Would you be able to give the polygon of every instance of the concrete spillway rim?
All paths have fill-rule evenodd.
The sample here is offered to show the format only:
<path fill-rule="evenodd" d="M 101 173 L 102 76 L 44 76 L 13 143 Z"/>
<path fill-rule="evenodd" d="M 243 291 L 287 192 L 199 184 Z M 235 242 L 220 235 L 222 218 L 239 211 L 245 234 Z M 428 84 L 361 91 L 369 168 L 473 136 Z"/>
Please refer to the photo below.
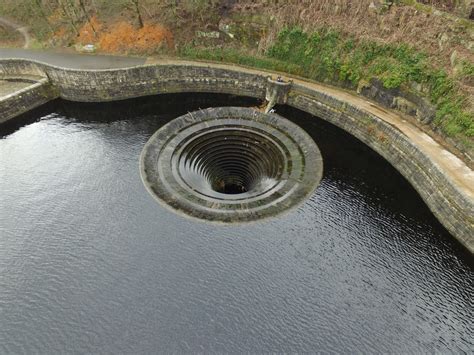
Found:
<path fill-rule="evenodd" d="M 147 191 L 163 206 L 180 215 L 202 221 L 221 224 L 231 224 L 255 222 L 279 216 L 294 209 L 306 200 L 316 189 L 322 179 L 323 169 L 322 156 L 315 142 L 303 129 L 283 117 L 273 114 L 265 114 L 250 108 L 236 107 L 219 107 L 189 113 L 173 120 L 158 130 L 145 144 L 140 157 L 140 174 Z M 200 166 L 199 175 L 212 180 L 212 166 L 207 170 L 194 158 L 199 157 L 199 151 L 186 152 L 183 147 L 205 145 L 210 143 L 201 143 L 210 134 L 214 134 L 212 144 L 236 148 L 245 145 L 251 150 L 256 149 L 259 154 L 250 154 L 248 159 L 242 151 L 238 151 L 242 158 L 232 157 L 232 161 L 224 161 L 226 165 L 241 161 L 250 174 L 252 187 L 247 191 L 235 194 L 226 194 L 211 188 L 212 181 L 208 184 L 201 182 L 188 184 L 195 175 L 187 181 L 182 173 L 184 165 Z M 218 164 L 220 159 L 226 159 L 233 152 L 215 153 L 219 149 L 213 146 L 204 153 L 212 151 L 211 157 L 205 156 L 202 160 L 206 164 Z M 191 163 L 182 163 L 188 154 L 194 157 Z M 224 141 L 233 135 L 234 140 Z M 265 151 L 272 151 L 267 157 Z M 223 132 L 226 137 L 218 136 Z"/>

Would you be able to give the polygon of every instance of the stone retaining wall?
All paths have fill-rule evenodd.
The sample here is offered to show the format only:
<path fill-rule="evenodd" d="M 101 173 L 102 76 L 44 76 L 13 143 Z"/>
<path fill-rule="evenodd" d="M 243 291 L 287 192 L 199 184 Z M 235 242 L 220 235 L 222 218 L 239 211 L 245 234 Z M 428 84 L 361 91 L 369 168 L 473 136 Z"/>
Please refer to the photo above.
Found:
<path fill-rule="evenodd" d="M 29 62 L 21 59 L 0 60 L 0 73 L 5 73 L 9 75 L 22 73 L 38 75 L 40 71 L 59 91 L 60 97 L 67 100 L 83 102 L 104 102 L 164 93 L 197 92 L 223 93 L 260 98 L 264 98 L 266 93 L 267 77 L 262 75 L 258 76 L 240 71 L 234 71 L 208 66 L 170 65 L 154 65 L 134 67 L 125 69 L 99 70 L 81 70 L 65 69 L 47 65 L 42 63 Z"/>
<path fill-rule="evenodd" d="M 441 166 L 436 156 L 440 150 L 434 152 L 410 138 L 386 119 L 382 109 L 378 115 L 363 107 L 364 102 L 347 94 L 330 94 L 322 87 L 297 80 L 291 87 L 286 97 L 287 104 L 327 120 L 350 133 L 379 153 L 397 169 L 415 188 L 434 214 L 449 231 L 474 254 L 474 178 L 471 170 L 465 166 L 454 172 L 448 167 L 465 164 L 454 156 L 450 157 L 454 163 Z M 12 59 L 0 61 L 0 72 L 8 74 L 32 74 L 46 76 L 62 98 L 74 101 L 96 102 L 116 100 L 163 93 L 196 92 L 224 93 L 265 99 L 268 86 L 272 84 L 268 79 L 268 73 L 239 67 L 187 62 L 168 63 L 110 70 L 81 70 L 65 69 L 25 60 Z M 425 136 L 431 139 L 419 129 L 419 137 Z M 3 111 L 4 104 L 0 103 L 0 107 Z M 337 93 L 335 89 L 330 89 L 332 93 Z M 399 121 L 404 120 L 396 116 Z"/>
<path fill-rule="evenodd" d="M 345 130 L 369 146 L 391 163 L 410 183 L 417 191 L 433 213 L 452 234 L 474 254 L 474 202 L 471 195 L 464 189 L 459 189 L 441 169 L 434 163 L 412 142 L 401 132 L 375 115 L 366 112 L 323 93 L 296 86 L 286 104 L 322 118 Z"/>
<path fill-rule="evenodd" d="M 21 114 L 29 111 L 57 97 L 57 96 L 50 83 L 45 77 L 25 88 L 6 96 L 0 97 L 0 125 Z"/>

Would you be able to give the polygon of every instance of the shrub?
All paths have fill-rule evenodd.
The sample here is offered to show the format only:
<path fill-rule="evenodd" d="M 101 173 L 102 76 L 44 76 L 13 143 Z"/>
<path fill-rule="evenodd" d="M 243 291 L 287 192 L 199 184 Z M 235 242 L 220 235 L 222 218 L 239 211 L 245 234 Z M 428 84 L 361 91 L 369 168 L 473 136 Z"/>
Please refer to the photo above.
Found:
<path fill-rule="evenodd" d="M 417 51 L 405 44 L 395 45 L 380 44 L 369 40 L 359 40 L 350 36 L 345 36 L 333 30 L 321 29 L 309 35 L 297 27 L 283 29 L 279 34 L 274 44 L 266 53 L 268 57 L 291 63 L 300 67 L 302 76 L 321 81 L 350 82 L 355 88 L 361 80 L 368 81 L 373 78 L 380 79 L 385 88 L 391 89 L 406 86 L 413 82 L 427 85 L 429 89 L 429 98 L 437 108 L 435 123 L 449 136 L 463 135 L 472 138 L 474 131 L 474 121 L 472 113 L 463 111 L 467 97 L 461 94 L 457 82 L 442 69 L 437 69 L 428 62 L 427 55 Z M 465 77 L 472 76 L 474 72 L 474 67 L 468 63 L 460 75 Z"/>
<path fill-rule="evenodd" d="M 356 88 L 361 81 L 368 82 L 373 78 L 380 79 L 385 88 L 391 89 L 409 86 L 413 82 L 421 84 L 429 88 L 428 98 L 437 108 L 434 124 L 449 136 L 455 136 L 467 146 L 471 148 L 474 134 L 474 121 L 472 113 L 464 111 L 467 97 L 461 93 L 455 80 L 443 70 L 435 68 L 428 60 L 425 54 L 417 51 L 405 44 L 397 45 L 380 44 L 373 41 L 357 39 L 329 29 L 321 29 L 309 34 L 297 27 L 283 29 L 263 57 L 245 53 L 237 49 L 201 49 L 188 46 L 182 49 L 181 55 L 197 59 L 205 59 L 217 61 L 225 61 L 255 67 L 281 71 L 321 81 L 349 84 Z M 473 75 L 474 66 L 466 65 L 461 75 Z"/>
<path fill-rule="evenodd" d="M 173 37 L 171 32 L 161 25 L 154 25 L 146 24 L 141 28 L 137 29 L 127 22 L 120 22 L 110 27 L 107 32 L 101 33 L 98 39 L 99 44 L 101 49 L 108 52 L 148 52 L 152 53 L 164 46 L 171 48 L 173 45 Z"/>

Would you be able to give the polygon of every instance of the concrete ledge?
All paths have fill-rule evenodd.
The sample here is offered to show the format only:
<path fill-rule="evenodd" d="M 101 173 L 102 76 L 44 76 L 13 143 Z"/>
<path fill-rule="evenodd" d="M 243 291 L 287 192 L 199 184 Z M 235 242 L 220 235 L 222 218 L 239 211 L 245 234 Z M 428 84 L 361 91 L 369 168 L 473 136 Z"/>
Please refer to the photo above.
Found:
<path fill-rule="evenodd" d="M 41 78 L 37 81 L 31 80 L 31 84 L 24 88 L 13 92 L 5 96 L 0 97 L 0 124 L 4 123 L 21 114 L 31 110 L 57 97 L 57 95 L 53 89 L 48 79 L 44 78 Z"/>
<path fill-rule="evenodd" d="M 387 110 L 371 102 L 341 90 L 306 81 L 294 79 L 285 98 L 287 104 L 317 116 L 334 124 L 353 135 L 384 157 L 411 183 L 440 222 L 469 250 L 474 254 L 474 173 L 464 162 L 432 139 L 403 116 Z M 268 76 L 272 73 L 229 65 L 182 61 L 163 61 L 156 64 L 109 70 L 81 70 L 60 68 L 37 62 L 18 59 L 0 60 L 0 73 L 41 75 L 49 80 L 61 98 L 74 101 L 97 102 L 117 100 L 142 96 L 166 93 L 191 92 L 225 93 L 265 99 Z M 0 110 L 5 110 L 4 103 L 0 102 Z M 18 115 L 21 110 L 23 106 L 18 105 Z"/>
<path fill-rule="evenodd" d="M 319 184 L 323 174 L 323 160 L 318 147 L 308 134 L 300 127 L 288 120 L 275 114 L 265 114 L 255 109 L 244 107 L 214 107 L 188 113 L 173 120 L 159 129 L 145 144 L 140 159 L 140 171 L 143 183 L 152 196 L 163 205 L 187 217 L 203 219 L 210 223 L 245 223 L 278 216 L 296 207 L 312 194 Z M 224 189 L 230 184 L 239 189 L 239 193 L 229 193 Z M 231 173 L 223 174 L 222 165 L 230 168 Z M 235 146 L 239 143 L 246 148 L 235 152 Z M 238 158 L 228 156 L 237 153 Z M 209 149 L 210 138 L 213 146 Z"/>

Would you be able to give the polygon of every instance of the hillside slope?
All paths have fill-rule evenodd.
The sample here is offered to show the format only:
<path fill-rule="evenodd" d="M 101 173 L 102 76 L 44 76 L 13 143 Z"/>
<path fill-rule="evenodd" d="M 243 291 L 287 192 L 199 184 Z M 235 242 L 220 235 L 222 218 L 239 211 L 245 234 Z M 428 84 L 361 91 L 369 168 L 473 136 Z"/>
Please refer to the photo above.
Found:
<path fill-rule="evenodd" d="M 193 0 L 185 1 L 163 0 L 6 0 L 2 0 L 0 15 L 28 26 L 34 38 L 33 46 L 43 48 L 67 47 L 81 50 L 90 43 L 99 52 L 155 56 L 178 56 L 190 58 L 232 62 L 285 72 L 351 89 L 411 116 L 424 130 L 453 148 L 471 164 L 474 156 L 474 22 L 468 19 L 472 11 L 472 0 L 402 0 L 398 1 L 380 0 L 298 0 L 279 1 L 271 0 Z M 0 44 L 21 46 L 21 39 L 0 27 Z"/>

